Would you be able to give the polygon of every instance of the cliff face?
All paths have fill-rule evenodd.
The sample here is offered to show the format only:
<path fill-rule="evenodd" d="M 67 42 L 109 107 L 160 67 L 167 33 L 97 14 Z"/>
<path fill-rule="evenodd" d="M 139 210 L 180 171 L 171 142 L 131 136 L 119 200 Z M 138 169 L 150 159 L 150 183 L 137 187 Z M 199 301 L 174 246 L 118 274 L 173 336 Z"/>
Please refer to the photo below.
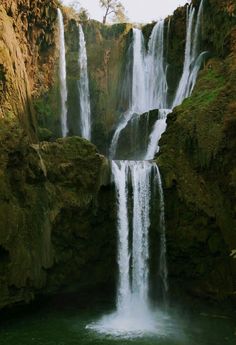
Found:
<path fill-rule="evenodd" d="M 114 276 L 108 268 L 110 264 L 115 268 L 115 234 L 109 230 L 115 220 L 111 210 L 114 200 L 112 190 L 104 185 L 109 182 L 108 166 L 104 157 L 99 155 L 93 145 L 80 138 L 59 139 L 53 143 L 42 143 L 40 147 L 36 145 L 31 145 L 27 137 L 23 136 L 19 132 L 15 132 L 13 136 L 5 136 L 4 141 L 4 147 L 1 151 L 0 180 L 1 193 L 0 212 L 0 308 L 7 305 L 32 299 L 36 293 L 50 293 L 76 285 L 85 284 L 89 285 L 112 282 Z M 107 202 L 111 208 L 107 210 Z"/>
<path fill-rule="evenodd" d="M 130 52 L 129 50 L 132 37 L 131 24 L 118 24 L 108 27 L 91 22 L 84 27 L 88 50 L 88 61 L 90 81 L 91 97 L 92 100 L 91 109 L 94 116 L 94 123 L 93 127 L 95 143 L 100 147 L 105 143 L 110 144 L 111 134 L 121 113 L 127 110 L 129 103 L 129 88 L 131 85 L 128 79 L 130 75 L 129 65 L 128 64 L 130 60 L 129 56 Z"/>
<path fill-rule="evenodd" d="M 0 36 L 0 86 L 1 90 L 0 105 L 0 115 L 1 121 L 20 122 L 30 136 L 35 140 L 35 131 L 36 127 L 35 116 L 32 105 L 32 94 L 39 92 L 43 85 L 49 85 L 51 81 L 52 62 L 53 58 L 52 49 L 55 37 L 54 24 L 56 17 L 56 1 L 29 1 L 25 0 L 17 1 L 8 1 L 2 0 L 0 7 L 0 23 L 1 27 Z M 52 57 L 48 58 L 51 53 Z"/>
<path fill-rule="evenodd" d="M 30 301 L 37 293 L 50 293 L 75 286 L 109 283 L 113 283 L 114 273 L 107 268 L 115 265 L 115 234 L 110 229 L 114 222 L 113 208 L 114 198 L 113 190 L 107 186 L 109 179 L 109 167 L 105 158 L 97 153 L 96 148 L 85 140 L 76 137 L 52 142 L 43 142 L 39 145 L 32 142 L 37 142 L 37 128 L 34 109 L 32 105 L 36 105 L 36 111 L 39 116 L 40 105 L 34 100 L 41 100 L 46 108 L 53 112 L 50 103 L 44 95 L 54 89 L 57 67 L 55 63 L 57 56 L 56 42 L 57 38 L 57 1 L 21 1 L 2 1 L 0 7 L 0 86 L 1 90 L 0 99 L 0 219 L 0 308 L 20 302 Z M 39 134 L 46 136 L 39 127 Z M 107 208 L 108 202 L 111 208 Z"/>
<path fill-rule="evenodd" d="M 97 146 L 101 153 L 107 153 L 109 143 L 111 139 L 111 133 L 121 113 L 127 109 L 129 100 L 129 96 L 124 88 L 125 84 L 123 83 L 127 70 L 128 50 L 131 40 L 131 25 L 127 24 L 119 24 L 111 26 L 105 26 L 98 22 L 94 21 L 89 21 L 81 23 L 85 35 L 88 61 L 89 84 L 91 99 L 92 127 L 92 140 Z M 80 78 L 79 55 L 79 31 L 78 27 L 79 23 L 68 10 L 63 11 L 65 30 L 66 58 L 67 65 L 68 111 L 68 119 L 69 135 L 81 135 L 80 124 L 80 98 L 78 84 Z M 54 67 L 54 85 L 33 100 L 36 107 L 40 129 L 40 133 L 55 137 L 61 136 L 60 123 L 60 110 L 58 106 L 60 97 L 59 91 L 58 70 L 58 62 Z M 50 132 L 45 131 L 46 127 Z"/>
<path fill-rule="evenodd" d="M 205 2 L 205 11 L 203 37 L 203 44 L 213 49 L 209 52 L 213 57 L 209 60 L 201 72 L 195 89 L 192 96 L 186 100 L 169 115 L 167 130 L 161 140 L 161 150 L 158 161 L 161 168 L 165 186 L 165 191 L 170 277 L 180 282 L 190 292 L 199 295 L 208 296 L 218 299 L 228 296 L 234 297 L 236 285 L 236 260 L 230 255 L 236 247 L 236 186 L 235 182 L 236 152 L 235 130 L 236 118 L 236 39 L 236 24 L 235 19 L 232 15 L 235 11 L 235 4 L 231 1 L 218 2 L 213 0 Z M 222 30 L 216 30 L 215 35 L 208 37 L 209 33 L 216 29 L 220 19 Z"/>
<path fill-rule="evenodd" d="M 113 187 L 109 185 L 109 169 L 106 159 L 98 153 L 93 145 L 80 138 L 55 139 L 60 135 L 60 111 L 58 73 L 57 1 L 32 0 L 8 1 L 2 0 L 0 7 L 0 192 L 0 307 L 32 299 L 37 293 L 50 293 L 75 286 L 113 283 L 115 274 L 115 204 Z M 236 249 L 236 167 L 236 143 L 235 139 L 236 121 L 236 53 L 235 2 L 230 0 L 205 0 L 202 36 L 202 50 L 209 50 L 210 59 L 201 72 L 194 94 L 169 115 L 167 131 L 161 141 L 161 150 L 158 160 L 162 172 L 165 190 L 169 265 L 170 279 L 183 285 L 192 293 L 217 298 L 234 295 L 236 280 L 235 259 L 229 254 Z M 90 21 L 83 24 L 87 45 L 93 120 L 93 138 L 99 149 L 105 153 L 117 116 L 128 108 L 131 65 L 126 63 L 132 36 L 131 27 L 124 24 L 107 27 L 95 22 Z M 79 45 L 77 22 L 65 14 L 68 85 L 69 90 L 68 107 L 70 135 L 79 135 L 79 109 L 77 87 L 79 76 L 78 59 Z M 172 97 L 182 69 L 186 21 L 186 8 L 179 8 L 165 25 L 165 33 L 169 35 L 166 57 L 168 64 L 172 66 L 168 73 Z M 138 136 L 142 135 L 142 126 L 151 126 L 156 117 L 154 110 L 148 122 L 144 119 Z M 127 141 L 132 135 L 128 125 L 121 147 L 121 152 L 127 145 Z M 142 151 L 147 138 L 143 136 L 142 140 L 135 142 L 134 148 Z M 147 41 L 153 25 L 148 25 L 143 30 Z M 38 145 L 32 143 L 37 141 L 37 131 L 42 142 Z M 195 5 L 199 7 L 199 0 L 195 0 Z M 39 125 L 35 123 L 35 112 Z"/>

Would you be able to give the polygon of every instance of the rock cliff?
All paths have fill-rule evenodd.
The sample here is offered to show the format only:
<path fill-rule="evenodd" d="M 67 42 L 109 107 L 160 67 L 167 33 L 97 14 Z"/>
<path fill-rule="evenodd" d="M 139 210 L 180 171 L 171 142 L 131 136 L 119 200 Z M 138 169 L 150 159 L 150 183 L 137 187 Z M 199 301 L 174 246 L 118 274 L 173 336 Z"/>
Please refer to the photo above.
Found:
<path fill-rule="evenodd" d="M 165 192 L 170 276 L 180 282 L 181 286 L 185 286 L 186 290 L 197 295 L 219 299 L 227 297 L 234 299 L 236 286 L 236 262 L 231 255 L 236 246 L 236 214 L 235 204 L 236 200 L 235 177 L 236 158 L 235 154 L 236 92 L 236 43 L 235 3 L 231 1 L 212 1 L 205 1 L 203 33 L 203 46 L 209 50 L 210 58 L 200 73 L 193 95 L 187 99 L 169 115 L 167 130 L 161 140 L 161 150 L 158 160 L 165 184 Z M 219 24 L 221 29 L 216 29 Z"/>
<path fill-rule="evenodd" d="M 109 178 L 109 166 L 107 160 L 99 154 L 94 146 L 85 140 L 76 137 L 50 142 L 38 142 L 38 135 L 45 135 L 37 124 L 39 106 L 35 100 L 44 100 L 44 105 L 52 114 L 53 110 L 43 96 L 53 88 L 56 82 L 57 66 L 57 1 L 33 1 L 23 0 L 21 1 L 2 1 L 0 7 L 0 139 L 0 219 L 0 308 L 17 303 L 30 301 L 38 293 L 50 293 L 76 286 L 113 283 L 114 275 L 107 267 L 115 265 L 115 233 L 110 230 L 114 224 L 113 205 L 114 201 L 113 190 L 108 186 Z M 107 208 L 108 202 L 111 207 Z"/>

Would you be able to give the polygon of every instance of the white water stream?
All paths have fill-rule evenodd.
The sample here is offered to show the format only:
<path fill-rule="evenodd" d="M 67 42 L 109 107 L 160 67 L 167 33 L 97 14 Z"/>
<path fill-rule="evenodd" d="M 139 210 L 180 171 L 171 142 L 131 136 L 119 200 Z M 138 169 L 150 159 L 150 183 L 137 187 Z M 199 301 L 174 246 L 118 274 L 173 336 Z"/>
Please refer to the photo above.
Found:
<path fill-rule="evenodd" d="M 105 317 L 97 323 L 91 325 L 88 327 L 103 333 L 119 335 L 137 336 L 146 333 L 160 333 L 164 331 L 160 327 L 160 321 L 150 307 L 149 295 L 150 285 L 149 287 L 150 278 L 149 274 L 150 252 L 149 234 L 151 222 L 150 216 L 151 210 L 152 187 L 154 182 L 158 191 L 159 206 L 157 216 L 159 226 L 157 230 L 160 238 L 159 251 L 159 275 L 163 289 L 163 299 L 167 299 L 168 285 L 168 276 L 164 197 L 160 172 L 156 163 L 152 161 L 159 148 L 159 141 L 166 128 L 166 119 L 171 110 L 167 102 L 168 87 L 167 82 L 167 67 L 164 54 L 164 21 L 159 21 L 153 29 L 148 46 L 148 52 L 145 53 L 143 36 L 141 30 L 133 29 L 133 71 L 132 100 L 129 109 L 118 125 L 111 143 L 110 155 L 114 160 L 121 132 L 133 118 L 134 114 L 141 114 L 155 108 L 159 108 L 159 115 L 151 133 L 144 161 L 112 161 L 112 173 L 115 185 L 117 201 L 118 259 L 119 279 L 117 293 L 117 308 L 115 313 Z M 173 107 L 179 104 L 192 93 L 201 64 L 203 54 L 198 54 L 198 41 L 203 4 L 203 0 L 202 1 L 196 18 L 194 6 L 189 6 L 187 12 L 187 20 L 185 57 L 182 76 L 179 83 Z"/>
<path fill-rule="evenodd" d="M 196 16 L 195 15 L 196 10 L 192 5 L 188 6 L 186 15 L 187 19 L 186 24 L 186 33 L 185 54 L 183 70 L 182 74 L 172 106 L 172 108 L 182 103 L 184 99 L 190 96 L 192 92 L 195 85 L 197 79 L 198 73 L 202 64 L 205 52 L 199 53 L 198 45 L 199 43 L 199 36 L 201 27 L 200 23 L 203 11 L 203 6 L 204 0 L 202 0 L 200 4 L 198 12 L 196 21 L 194 21 Z"/>
<path fill-rule="evenodd" d="M 62 137 L 66 137 L 68 133 L 67 116 L 67 97 L 68 95 L 66 77 L 66 55 L 65 46 L 64 27 L 63 16 L 61 11 L 59 8 L 57 9 L 58 15 L 59 32 L 60 46 L 59 44 L 60 49 L 59 66 L 60 84 L 61 106 L 61 127 Z"/>
<path fill-rule="evenodd" d="M 86 43 L 84 34 L 83 29 L 81 24 L 79 24 L 79 57 L 80 77 L 78 85 L 80 97 L 80 113 L 81 133 L 82 137 L 86 138 L 87 140 L 91 140 L 91 115 L 90 102 L 89 81 L 88 77 L 87 56 Z"/>

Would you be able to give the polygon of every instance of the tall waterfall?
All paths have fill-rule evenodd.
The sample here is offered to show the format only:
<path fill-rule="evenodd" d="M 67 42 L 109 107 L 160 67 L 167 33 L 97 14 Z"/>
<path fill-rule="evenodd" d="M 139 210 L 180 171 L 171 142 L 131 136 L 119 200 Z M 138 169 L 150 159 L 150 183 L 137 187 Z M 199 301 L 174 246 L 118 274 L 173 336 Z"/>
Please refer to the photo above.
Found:
<path fill-rule="evenodd" d="M 183 70 L 173 103 L 170 109 L 168 109 L 167 98 L 168 87 L 166 79 L 166 73 L 167 67 L 164 62 L 163 53 L 160 49 L 160 46 L 164 46 L 163 44 L 159 46 L 159 60 L 161 56 L 163 58 L 159 61 L 163 61 L 157 65 L 161 66 L 163 67 L 159 68 L 159 73 L 156 75 L 160 75 L 160 85 L 159 90 L 162 92 L 158 95 L 163 102 L 156 103 L 157 106 L 155 107 L 159 109 L 159 116 L 154 126 L 151 135 L 150 133 L 149 143 L 145 159 L 151 159 L 154 157 L 155 153 L 159 151 L 158 143 L 166 128 L 166 120 L 168 115 L 174 107 L 182 103 L 184 99 L 190 96 L 196 83 L 197 78 L 205 53 L 204 51 L 199 54 L 199 39 L 201 26 L 200 23 L 203 12 L 203 8 L 204 0 L 202 0 L 198 10 L 197 17 L 195 14 L 196 11 L 193 5 L 187 6 L 186 23 L 186 35 L 185 54 Z M 161 34 L 161 30 L 159 30 L 158 41 L 162 41 L 163 34 Z M 154 36 L 155 28 L 157 27 L 158 23 L 157 23 L 153 30 L 151 37 Z M 150 39 L 149 45 L 151 45 L 152 39 Z M 155 75 L 154 71 L 149 75 Z M 169 21 L 168 26 L 168 32 L 169 30 Z M 152 65 L 156 65 L 153 62 Z"/>
<path fill-rule="evenodd" d="M 67 95 L 68 97 L 66 78 L 66 55 L 65 46 L 64 27 L 63 16 L 61 11 L 59 8 L 57 9 L 58 15 L 59 30 L 60 44 L 60 84 L 61 106 L 61 125 L 62 137 L 66 137 L 68 133 L 67 116 Z"/>
<path fill-rule="evenodd" d="M 116 152 L 119 138 L 122 131 L 136 114 L 140 115 L 152 109 L 167 108 L 167 95 L 168 89 L 166 76 L 167 68 L 164 55 L 164 20 L 160 20 L 154 27 L 148 45 L 148 52 L 145 51 L 144 38 L 141 29 L 133 29 L 133 60 L 132 83 L 132 94 L 131 103 L 127 112 L 123 116 L 117 127 L 113 136 L 110 148 L 110 157 L 114 159 Z"/>
<path fill-rule="evenodd" d="M 117 193 L 118 213 L 118 232 L 119 240 L 118 253 L 119 281 L 117 307 L 119 312 L 125 312 L 130 311 L 131 305 L 138 303 L 146 306 L 148 302 L 148 271 L 149 245 L 148 232 L 150 224 L 150 220 L 149 216 L 150 212 L 151 174 L 153 168 L 153 164 L 145 161 L 112 161 L 112 171 L 114 178 Z M 132 234 L 132 253 L 129 252 L 129 241 L 130 235 L 129 226 L 130 222 L 128 212 L 128 186 L 130 181 L 131 183 L 133 200 Z M 131 276 L 131 285 L 130 283 Z"/>
<path fill-rule="evenodd" d="M 116 189 L 118 205 L 117 219 L 118 227 L 119 246 L 118 253 L 118 258 L 119 278 L 117 300 L 118 309 L 124 311 L 126 310 L 130 301 L 131 294 L 131 290 L 129 278 L 130 255 L 129 252 L 129 230 L 128 207 L 128 180 L 127 180 L 129 165 L 124 161 L 119 162 L 119 164 L 114 161 L 112 163 L 112 173 L 114 178 Z"/>
<path fill-rule="evenodd" d="M 117 295 L 117 314 L 112 322 L 123 319 L 128 323 L 129 330 L 146 329 L 153 326 L 153 318 L 149 304 L 149 270 L 150 252 L 149 233 L 151 222 L 150 216 L 151 212 L 151 187 L 155 182 L 159 195 L 159 226 L 160 242 L 159 265 L 159 276 L 161 277 L 164 296 L 168 289 L 167 279 L 166 240 L 164 213 L 164 199 L 160 174 L 158 167 L 152 160 L 157 150 L 159 140 L 166 127 L 166 117 L 170 110 L 167 107 L 167 93 L 168 89 L 166 75 L 167 68 L 164 57 L 164 21 L 160 21 L 155 26 L 149 41 L 148 50 L 145 54 L 144 41 L 141 30 L 133 29 L 133 72 L 132 101 L 129 110 L 118 126 L 111 144 L 111 154 L 115 155 L 120 133 L 133 118 L 134 114 L 140 114 L 154 108 L 160 108 L 159 117 L 154 127 L 148 148 L 146 150 L 145 161 L 112 161 L 112 172 L 116 188 L 117 204 L 118 252 L 119 281 Z M 130 203 L 132 199 L 132 212 Z"/>
<path fill-rule="evenodd" d="M 173 103 L 172 108 L 182 103 L 184 99 L 190 96 L 192 92 L 195 85 L 198 73 L 202 64 L 203 58 L 206 52 L 199 53 L 198 45 L 199 41 L 200 28 L 200 23 L 203 11 L 203 6 L 204 0 L 202 0 L 200 4 L 199 9 L 197 14 L 197 18 L 195 18 L 195 13 L 196 11 L 192 4 L 187 7 L 187 11 L 186 18 L 187 16 L 186 25 L 186 36 L 185 53 L 183 70 L 182 74 Z"/>
<path fill-rule="evenodd" d="M 160 256 L 159 269 L 163 284 L 163 290 L 165 294 L 168 290 L 168 270 L 166 258 L 167 249 L 166 246 L 166 236 L 165 215 L 165 207 L 161 176 L 157 165 L 155 166 L 156 170 L 156 173 L 157 183 L 159 191 L 159 198 L 160 196 L 159 206 L 160 210 L 159 215 L 159 223 L 161 238 L 160 252 Z"/>
<path fill-rule="evenodd" d="M 163 133 L 165 132 L 166 128 L 166 120 L 168 115 L 171 111 L 171 109 L 159 109 L 159 115 L 157 120 L 150 135 L 149 142 L 145 158 L 146 160 L 150 160 L 154 158 L 155 154 L 159 151 L 159 145 L 158 147 L 159 140 L 160 140 Z"/>
<path fill-rule="evenodd" d="M 146 105 L 147 92 L 145 78 L 146 77 L 145 72 L 144 58 L 145 56 L 144 44 L 144 40 L 142 32 L 140 29 L 133 29 L 133 56 L 132 89 L 132 100 L 130 112 L 133 114 L 136 113 L 140 114 L 146 111 Z"/>
<path fill-rule="evenodd" d="M 167 66 L 165 62 L 164 51 L 164 20 L 160 20 L 154 27 L 149 41 L 148 49 L 148 53 L 146 58 L 147 72 L 147 82 L 148 98 L 146 104 L 147 110 L 154 109 L 163 109 L 168 108 L 167 101 L 167 96 L 168 88 L 166 76 Z"/>
<path fill-rule="evenodd" d="M 143 331 L 155 329 L 155 325 L 154 316 L 150 310 L 149 295 L 149 272 L 150 248 L 149 238 L 152 185 L 155 183 L 159 192 L 160 207 L 159 214 L 160 247 L 159 264 L 159 275 L 162 281 L 163 291 L 165 297 L 168 289 L 167 278 L 166 245 L 164 211 L 164 200 L 160 175 L 158 167 L 155 163 L 147 161 L 112 161 L 112 173 L 116 188 L 117 204 L 118 251 L 118 260 L 119 276 L 117 296 L 117 313 L 110 319 L 105 321 L 104 327 L 112 328 L 116 328 L 121 331 Z M 128 212 L 130 200 L 132 200 L 131 217 Z"/>
<path fill-rule="evenodd" d="M 150 282 L 150 265 L 151 255 L 149 239 L 152 227 L 151 223 L 153 188 L 158 191 L 158 210 L 154 209 L 157 219 L 158 226 L 156 230 L 159 235 L 159 257 L 158 268 L 159 284 L 163 293 L 163 298 L 167 298 L 168 286 L 168 275 L 164 196 L 160 172 L 157 164 L 153 161 L 155 154 L 159 149 L 159 141 L 166 128 L 166 120 L 173 107 L 190 95 L 195 84 L 202 60 L 203 53 L 199 54 L 198 49 L 198 41 L 203 4 L 202 0 L 197 15 L 193 6 L 189 6 L 187 12 L 187 19 L 185 57 L 182 76 L 172 106 L 168 104 L 167 65 L 165 61 L 164 46 L 165 37 L 164 32 L 164 21 L 159 21 L 153 29 L 148 46 L 149 51 L 145 52 L 143 34 L 139 29 L 133 29 L 133 73 L 132 98 L 129 110 L 125 113 L 117 127 L 111 143 L 110 156 L 114 159 L 120 135 L 122 131 L 134 117 L 154 108 L 159 108 L 159 115 L 153 127 L 146 150 L 145 159 L 137 161 L 117 160 L 112 161 L 112 174 L 115 184 L 117 203 L 118 257 L 119 280 L 118 284 L 116 313 L 104 318 L 91 328 L 107 333 L 157 332 L 161 332 L 159 320 L 157 325 L 156 315 L 151 311 L 149 298 Z"/>
<path fill-rule="evenodd" d="M 142 32 L 140 29 L 133 29 L 133 57 L 132 80 L 132 92 L 131 103 L 128 110 L 123 116 L 117 127 L 113 136 L 110 148 L 110 157 L 112 160 L 115 156 L 117 148 L 119 138 L 122 131 L 127 125 L 132 118 L 133 118 L 134 114 L 141 114 L 147 110 L 146 105 L 147 94 L 146 83 L 146 77 L 144 61 L 145 52 L 144 45 L 144 40 Z"/>
<path fill-rule="evenodd" d="M 83 29 L 81 24 L 79 24 L 79 61 L 80 73 L 80 77 L 78 85 L 80 97 L 80 113 L 81 131 L 82 137 L 87 138 L 85 139 L 91 140 L 91 116 L 90 101 L 89 82 L 88 78 L 87 57 L 86 44 Z"/>

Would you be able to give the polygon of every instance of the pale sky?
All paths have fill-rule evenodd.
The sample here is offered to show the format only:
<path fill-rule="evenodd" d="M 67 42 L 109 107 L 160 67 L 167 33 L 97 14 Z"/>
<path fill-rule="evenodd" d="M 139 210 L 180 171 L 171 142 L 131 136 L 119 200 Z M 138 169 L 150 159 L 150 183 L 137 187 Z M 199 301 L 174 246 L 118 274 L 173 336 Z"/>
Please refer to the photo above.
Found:
<path fill-rule="evenodd" d="M 140 23 L 145 23 L 153 21 L 151 20 L 156 20 L 160 18 L 164 18 L 170 14 L 172 14 L 175 9 L 179 6 L 181 6 L 188 2 L 188 0 L 120 0 L 126 9 L 126 13 L 128 17 L 131 22 Z M 102 21 L 104 11 L 100 8 L 99 4 L 99 0 L 78 0 L 81 6 L 87 9 L 90 15 L 90 18 Z M 73 1 L 75 2 L 76 0 L 62 0 L 63 4 L 67 4 Z"/>

